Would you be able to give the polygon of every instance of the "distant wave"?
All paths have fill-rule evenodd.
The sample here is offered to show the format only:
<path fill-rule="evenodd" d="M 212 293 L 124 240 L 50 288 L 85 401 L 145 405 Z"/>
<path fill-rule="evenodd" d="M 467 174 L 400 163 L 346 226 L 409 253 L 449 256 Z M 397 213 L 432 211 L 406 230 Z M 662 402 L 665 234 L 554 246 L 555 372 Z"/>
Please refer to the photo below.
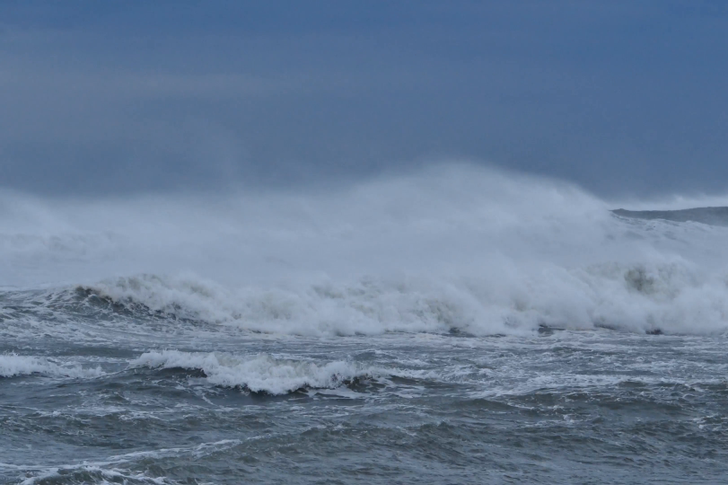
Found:
<path fill-rule="evenodd" d="M 654 220 L 658 219 L 677 222 L 697 222 L 711 225 L 722 226 L 728 226 L 728 207 L 703 207 L 678 210 L 653 210 L 637 211 L 622 209 L 618 209 L 611 211 L 615 214 L 624 217 L 648 220 Z"/>

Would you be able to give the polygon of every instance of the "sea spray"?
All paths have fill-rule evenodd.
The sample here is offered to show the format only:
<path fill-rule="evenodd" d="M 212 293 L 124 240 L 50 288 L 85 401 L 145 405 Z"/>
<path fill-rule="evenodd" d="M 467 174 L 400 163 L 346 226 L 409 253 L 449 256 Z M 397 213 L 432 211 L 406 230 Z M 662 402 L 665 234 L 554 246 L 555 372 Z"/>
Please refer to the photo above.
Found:
<path fill-rule="evenodd" d="M 372 181 L 320 193 L 297 192 L 233 193 L 211 197 L 177 195 L 115 199 L 49 201 L 6 193 L 1 198 L 0 239 L 6 267 L 4 283 L 14 288 L 45 286 L 55 296 L 81 291 L 84 303 L 107 302 L 110 308 L 264 332 L 309 335 L 350 335 L 389 332 L 457 332 L 479 335 L 522 333 L 544 327 L 581 329 L 601 327 L 640 332 L 723 332 L 728 328 L 727 229 L 699 223 L 628 219 L 611 213 L 607 203 L 567 183 L 456 164 Z"/>

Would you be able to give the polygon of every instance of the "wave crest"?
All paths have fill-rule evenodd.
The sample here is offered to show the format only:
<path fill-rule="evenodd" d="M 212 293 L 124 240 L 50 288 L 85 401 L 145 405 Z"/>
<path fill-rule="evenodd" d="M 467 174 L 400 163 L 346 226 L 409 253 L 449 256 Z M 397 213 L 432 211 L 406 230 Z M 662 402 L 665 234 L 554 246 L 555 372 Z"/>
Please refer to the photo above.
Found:
<path fill-rule="evenodd" d="M 214 197 L 152 197 L 123 200 L 32 202 L 21 196 L 0 194 L 0 204 L 10 208 L 0 222 L 0 234 L 13 236 L 0 245 L 7 283 L 38 292 L 39 284 L 66 288 L 36 305 L 38 311 L 67 312 L 88 322 L 126 319 L 128 324 L 195 325 L 224 325 L 259 332 L 311 335 L 348 335 L 390 332 L 453 332 L 480 335 L 532 332 L 542 326 L 578 329 L 605 327 L 641 332 L 721 332 L 728 329 L 728 263 L 727 228 L 699 223 L 634 218 L 609 212 L 605 202 L 566 183 L 460 165 L 446 165 L 415 173 L 372 180 L 343 189 L 318 193 L 286 192 L 231 194 Z M 3 309 L 5 295 L 0 293 L 0 318 L 23 319 L 28 312 Z M 42 238 L 29 254 L 12 234 Z M 81 282 L 83 286 L 69 290 L 67 284 Z M 62 236 L 63 244 L 45 244 Z"/>
<path fill-rule="evenodd" d="M 131 368 L 148 367 L 146 368 L 183 369 L 201 371 L 209 383 L 224 387 L 240 387 L 256 393 L 265 393 L 273 395 L 281 395 L 305 389 L 334 389 L 362 378 L 371 377 L 373 369 L 362 369 L 352 362 L 336 361 L 321 365 L 312 362 L 278 359 L 263 354 L 248 358 L 242 358 L 222 353 L 193 353 L 170 350 L 165 351 L 145 353 L 129 364 Z"/>
<path fill-rule="evenodd" d="M 51 377 L 82 378 L 101 376 L 104 373 L 98 368 L 86 368 L 76 365 L 62 365 L 51 360 L 39 357 L 31 356 L 23 356 L 11 354 L 9 355 L 0 355 L 0 377 L 7 378 L 35 375 Z"/>
<path fill-rule="evenodd" d="M 346 283 L 327 280 L 298 285 L 230 288 L 202 279 L 145 275 L 118 279 L 87 287 L 82 290 L 121 311 L 135 312 L 138 316 L 151 315 L 179 322 L 183 320 L 230 326 L 256 332 L 310 335 L 363 335 L 399 332 L 463 333 L 477 335 L 509 334 L 535 331 L 542 327 L 581 329 L 600 327 L 647 333 L 692 333 L 723 332 L 728 330 L 728 278 L 704 272 L 683 261 L 659 264 L 624 264 L 610 263 L 570 269 L 552 265 L 526 269 L 515 268 L 499 277 L 432 279 L 418 276 L 384 279 L 364 278 Z"/>

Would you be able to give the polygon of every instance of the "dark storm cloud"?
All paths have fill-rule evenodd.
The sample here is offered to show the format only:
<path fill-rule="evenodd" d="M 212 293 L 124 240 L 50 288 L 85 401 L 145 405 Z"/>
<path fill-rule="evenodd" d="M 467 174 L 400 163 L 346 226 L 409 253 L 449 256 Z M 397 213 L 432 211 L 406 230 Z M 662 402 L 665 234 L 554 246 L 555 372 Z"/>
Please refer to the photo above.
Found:
<path fill-rule="evenodd" d="M 725 2 L 696 1 L 578 2 L 570 1 L 474 2 L 4 2 L 0 8 L 0 185 L 42 193 L 87 193 L 174 190 L 206 190 L 245 185 L 327 184 L 444 159 L 464 158 L 572 180 L 600 193 L 688 191 L 725 191 L 728 174 L 728 98 L 724 86 L 728 73 L 728 11 Z"/>

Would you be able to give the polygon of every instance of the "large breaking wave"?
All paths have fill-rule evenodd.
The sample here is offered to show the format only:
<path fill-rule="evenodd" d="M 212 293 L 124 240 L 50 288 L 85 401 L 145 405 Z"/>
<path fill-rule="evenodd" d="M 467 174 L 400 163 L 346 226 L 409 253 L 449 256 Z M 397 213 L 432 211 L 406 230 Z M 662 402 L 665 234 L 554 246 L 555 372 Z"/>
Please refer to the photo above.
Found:
<path fill-rule="evenodd" d="M 8 193 L 0 195 L 0 248 L 4 290 L 0 303 L 0 318 L 16 318 L 19 294 L 52 311 L 78 311 L 80 304 L 106 308 L 110 313 L 193 322 L 265 332 L 312 335 L 375 334 L 385 332 L 452 332 L 479 335 L 532 332 L 542 327 L 582 329 L 602 327 L 641 332 L 718 333 L 728 330 L 728 228 L 690 221 L 642 220 L 611 213 L 613 206 L 569 184 L 461 165 L 451 165 L 322 192 L 239 193 L 216 196 L 139 197 L 132 199 L 44 200 Z"/>

